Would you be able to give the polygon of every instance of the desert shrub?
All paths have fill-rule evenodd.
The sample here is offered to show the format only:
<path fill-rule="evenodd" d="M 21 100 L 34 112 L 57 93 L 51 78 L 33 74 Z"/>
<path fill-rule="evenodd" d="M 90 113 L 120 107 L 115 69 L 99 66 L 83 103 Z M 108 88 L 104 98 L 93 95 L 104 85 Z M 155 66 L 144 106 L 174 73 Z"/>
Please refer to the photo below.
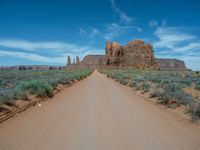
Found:
<path fill-rule="evenodd" d="M 189 107 L 188 112 L 191 116 L 193 121 L 195 121 L 199 119 L 200 119 L 200 104 L 199 100 L 196 99 L 192 101 L 193 102 L 189 104 Z"/>
<path fill-rule="evenodd" d="M 4 103 L 8 104 L 9 105 L 13 105 L 15 94 L 16 94 L 14 89 L 1 89 L 0 94 L 0 105 Z"/>
<path fill-rule="evenodd" d="M 41 96 L 51 96 L 51 92 L 53 88 L 54 88 L 59 84 L 67 84 L 76 79 L 76 80 L 80 80 L 82 78 L 87 76 L 93 72 L 93 70 L 88 69 L 86 70 L 52 70 L 44 71 L 46 70 L 41 71 L 37 70 L 19 70 L 21 71 L 15 70 L 0 70 L 0 105 L 5 102 L 10 102 L 16 99 L 27 99 L 27 95 L 30 94 L 35 94 Z"/>
<path fill-rule="evenodd" d="M 4 102 L 4 98 L 2 94 L 0 92 L 0 104 L 1 106 Z"/>
<path fill-rule="evenodd" d="M 126 85 L 130 82 L 129 81 L 128 79 L 121 79 L 120 82 L 121 84 Z"/>
<path fill-rule="evenodd" d="M 1 90 L 0 96 L 1 94 L 0 98 L 1 97 L 6 101 L 12 101 L 15 94 L 14 90 L 12 89 L 4 89 L 2 90 Z"/>
<path fill-rule="evenodd" d="M 161 93 L 159 90 L 152 90 L 152 92 L 150 94 L 150 98 L 160 97 Z"/>
<path fill-rule="evenodd" d="M 148 83 L 144 82 L 141 86 L 141 88 L 145 93 L 149 91 L 150 85 Z"/>
<path fill-rule="evenodd" d="M 28 94 L 31 94 L 39 96 L 52 96 L 52 91 L 53 89 L 51 85 L 45 81 L 43 80 L 31 80 L 33 81 L 28 81 L 20 83 L 16 88 L 16 89 L 24 92 Z"/>
<path fill-rule="evenodd" d="M 195 83 L 195 88 L 196 90 L 200 90 L 200 80 L 197 80 Z"/>
<path fill-rule="evenodd" d="M 159 85 L 157 84 L 152 84 L 151 91 L 150 92 L 150 96 L 151 98 L 158 97 L 159 97 L 161 93 L 159 89 Z"/>
<path fill-rule="evenodd" d="M 148 77 L 150 79 L 148 80 L 154 83 L 160 83 L 161 82 L 161 78 L 160 75 L 152 75 Z"/>
<path fill-rule="evenodd" d="M 55 78 L 48 78 L 47 81 L 54 89 L 59 83 L 59 79 Z"/>
<path fill-rule="evenodd" d="M 134 79 L 136 80 L 134 81 L 139 82 L 145 82 L 146 81 L 145 77 L 140 76 Z"/>
<path fill-rule="evenodd" d="M 165 86 L 162 93 L 159 95 L 159 99 L 161 102 L 166 104 L 170 102 L 169 101 L 173 99 L 177 101 L 178 103 L 182 104 L 186 104 L 191 103 L 192 99 L 192 96 L 184 92 L 181 86 L 177 84 L 173 83 L 169 84 L 165 85 Z"/>
<path fill-rule="evenodd" d="M 131 84 L 130 82 L 130 87 L 134 88 L 137 87 L 137 82 L 134 80 L 132 80 Z"/>
<path fill-rule="evenodd" d="M 106 74 L 108 75 L 106 76 L 113 78 L 117 81 L 121 82 L 123 84 L 127 84 L 127 81 L 131 81 L 129 85 L 131 87 L 136 90 L 142 90 L 145 92 L 150 92 L 150 96 L 153 97 L 158 97 L 159 102 L 166 104 L 170 104 L 167 106 L 171 106 L 171 103 L 174 107 L 178 105 L 174 105 L 174 102 L 179 103 L 177 104 L 190 105 L 189 106 L 191 110 L 191 114 L 193 114 L 193 116 L 199 117 L 200 109 L 200 104 L 193 105 L 195 97 L 192 97 L 192 95 L 188 94 L 183 90 L 185 87 L 189 87 L 194 85 L 195 89 L 200 90 L 200 83 L 199 72 L 183 72 L 161 71 L 163 70 L 157 71 L 130 69 L 132 70 L 125 69 L 121 70 L 117 69 L 119 70 L 103 70 L 102 72 Z"/>

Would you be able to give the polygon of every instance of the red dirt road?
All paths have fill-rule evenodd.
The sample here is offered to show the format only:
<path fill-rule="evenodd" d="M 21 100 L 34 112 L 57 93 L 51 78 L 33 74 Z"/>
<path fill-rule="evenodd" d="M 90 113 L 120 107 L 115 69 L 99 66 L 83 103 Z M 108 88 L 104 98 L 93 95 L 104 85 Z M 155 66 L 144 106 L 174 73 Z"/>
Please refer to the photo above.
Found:
<path fill-rule="evenodd" d="M 36 106 L 29 109 L 25 112 L 18 115 L 1 124 L 0 125 L 0 150 L 200 150 L 200 126 L 190 123 L 180 116 L 168 110 L 164 109 L 141 97 L 135 94 L 128 88 L 120 85 L 114 81 L 95 71 L 93 74 L 86 79 L 77 83 L 71 87 L 64 90 L 48 101 L 42 103 L 41 107 Z"/>

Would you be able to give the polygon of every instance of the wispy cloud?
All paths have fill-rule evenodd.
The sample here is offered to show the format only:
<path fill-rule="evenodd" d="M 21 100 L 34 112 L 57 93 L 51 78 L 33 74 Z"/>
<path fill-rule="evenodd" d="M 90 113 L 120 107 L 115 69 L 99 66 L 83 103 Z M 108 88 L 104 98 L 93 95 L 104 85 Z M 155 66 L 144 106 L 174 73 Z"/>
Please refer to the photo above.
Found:
<path fill-rule="evenodd" d="M 142 29 L 134 24 L 134 18 L 129 16 L 123 11 L 122 11 L 120 7 L 117 6 L 115 0 L 110 0 L 111 5 L 112 9 L 115 13 L 117 15 L 117 19 L 107 23 L 100 23 L 101 27 L 90 27 L 85 29 L 81 28 L 79 28 L 79 32 L 82 36 L 83 34 L 89 38 L 91 39 L 89 40 L 99 37 L 104 39 L 105 40 L 114 40 L 114 39 L 127 33 L 129 33 L 133 31 L 142 32 Z"/>
<path fill-rule="evenodd" d="M 127 24 L 131 24 L 132 23 L 134 19 L 126 14 L 126 13 L 121 10 L 120 7 L 117 6 L 115 0 L 110 0 L 113 10 L 118 14 L 120 21 L 121 22 Z"/>
<path fill-rule="evenodd" d="M 141 28 L 134 26 L 125 25 L 121 25 L 115 22 L 112 23 L 104 25 L 106 26 L 106 30 L 104 34 L 105 35 L 103 35 L 106 40 L 110 40 L 114 39 L 114 38 L 124 34 L 132 30 L 138 30 L 136 31 L 141 32 L 142 30 Z"/>
<path fill-rule="evenodd" d="M 116 23 L 112 23 L 110 24 L 106 24 L 106 31 L 104 35 L 104 38 L 108 40 L 110 40 L 117 36 L 121 33 L 122 29 L 123 28 L 119 27 L 121 26 Z"/>
<path fill-rule="evenodd" d="M 94 38 L 92 37 L 101 36 L 102 36 L 102 34 L 100 30 L 94 27 L 89 28 L 91 29 L 90 36 L 90 37 Z"/>
<path fill-rule="evenodd" d="M 62 53 L 67 51 L 74 52 L 80 52 L 85 50 L 90 49 L 90 47 L 85 45 L 79 45 L 70 43 L 54 41 L 48 42 L 33 42 L 25 40 L 18 39 L 14 39 L 8 40 L 0 39 L 0 47 L 3 47 L 21 50 L 30 51 L 40 52 L 43 51 L 48 51 L 49 53 L 53 52 L 54 53 L 59 52 L 57 53 Z"/>
<path fill-rule="evenodd" d="M 177 27 L 165 27 L 167 26 L 162 24 L 162 26 L 160 27 L 156 27 L 154 34 L 158 39 L 158 40 L 153 42 L 154 47 L 156 51 L 156 55 L 159 57 L 164 57 L 181 59 L 181 60 L 185 61 L 187 66 L 195 70 L 200 70 L 200 68 L 198 64 L 200 60 L 200 39 L 194 35 L 190 34 L 185 28 Z"/>
<path fill-rule="evenodd" d="M 80 34 L 81 34 L 85 35 L 86 33 L 86 31 L 82 28 L 79 27 L 78 29 Z"/>
<path fill-rule="evenodd" d="M 10 51 L 0 50 L 0 56 L 4 56 L 11 57 L 20 58 L 33 61 L 39 62 L 43 62 L 52 63 L 52 62 L 57 63 L 64 63 L 66 61 L 66 57 L 62 56 L 64 57 L 49 57 L 36 54 L 32 53 L 22 52 L 14 51 Z"/>
<path fill-rule="evenodd" d="M 181 31 L 181 28 L 175 27 L 158 27 L 153 34 L 157 36 L 159 40 L 154 43 L 154 46 L 157 48 L 166 48 L 170 49 L 175 52 L 183 52 L 193 50 L 195 48 L 199 48 L 200 43 L 195 40 L 196 37 L 187 33 L 183 33 L 185 32 Z"/>
<path fill-rule="evenodd" d="M 66 58 L 69 54 L 74 59 L 77 55 L 81 58 L 90 53 L 103 53 L 104 51 L 100 49 L 95 48 L 88 45 L 79 45 L 72 43 L 73 44 L 63 42 L 59 42 L 55 41 L 51 42 L 33 42 L 25 40 L 17 39 L 13 39 L 15 40 L 0 40 L 0 56 L 3 57 L 12 57 L 24 59 L 39 62 L 54 63 L 58 63 L 65 64 L 66 62 Z M 94 34 L 96 34 L 95 32 L 94 30 Z"/>
<path fill-rule="evenodd" d="M 31 42 L 29 41 L 16 39 L 12 40 L 8 40 L 0 39 L 0 46 L 3 47 L 18 48 L 18 49 L 31 50 L 29 51 L 38 50 L 46 49 L 51 50 L 57 50 L 72 49 L 76 46 L 75 45 L 61 42 Z"/>
<path fill-rule="evenodd" d="M 153 27 L 157 27 L 158 23 L 159 22 L 155 20 L 151 20 L 150 22 L 149 20 L 149 26 L 153 28 Z"/>

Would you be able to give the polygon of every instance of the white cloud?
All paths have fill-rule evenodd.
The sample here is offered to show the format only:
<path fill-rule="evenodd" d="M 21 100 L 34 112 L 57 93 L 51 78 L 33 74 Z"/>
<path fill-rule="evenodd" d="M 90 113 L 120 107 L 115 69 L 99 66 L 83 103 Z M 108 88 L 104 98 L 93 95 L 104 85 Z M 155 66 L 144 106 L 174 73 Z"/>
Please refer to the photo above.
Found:
<path fill-rule="evenodd" d="M 142 32 L 142 29 L 139 27 L 135 27 L 137 26 L 133 27 L 134 28 L 139 32 Z"/>
<path fill-rule="evenodd" d="M 121 23 L 130 24 L 132 23 L 134 19 L 131 17 L 130 17 L 118 7 L 117 6 L 115 0 L 110 0 L 113 10 L 119 15 L 119 18 Z"/>
<path fill-rule="evenodd" d="M 11 57 L 24 59 L 33 61 L 37 62 L 54 63 L 65 64 L 67 59 L 67 56 L 70 56 L 72 60 L 76 58 L 77 54 L 71 53 L 64 53 L 62 56 L 58 57 L 53 57 L 45 56 L 38 54 L 25 52 L 13 51 L 0 50 L 0 57 Z M 80 55 L 79 56 L 82 60 L 83 58 L 83 57 L 89 54 L 102 54 L 105 52 L 101 49 L 92 49 L 90 50 L 85 51 Z"/>
<path fill-rule="evenodd" d="M 115 22 L 112 23 L 104 25 L 106 26 L 106 30 L 104 34 L 105 35 L 103 35 L 106 40 L 113 40 L 114 38 L 124 34 L 131 31 L 135 30 L 139 32 L 142 32 L 142 29 L 136 26 L 130 25 L 122 25 Z"/>
<path fill-rule="evenodd" d="M 190 45 L 185 45 L 185 43 L 192 42 L 190 41 L 195 39 L 195 36 L 179 31 L 181 30 L 177 27 L 159 27 L 155 29 L 154 35 L 155 35 L 160 39 L 154 43 L 154 47 L 159 48 L 168 48 L 174 51 L 178 51 L 181 52 L 181 49 L 185 51 L 190 50 L 192 45 L 193 47 L 194 48 L 195 48 L 194 46 L 198 46 L 198 44 L 194 43 L 193 44 L 189 46 Z"/>
<path fill-rule="evenodd" d="M 10 51 L 0 50 L 0 56 L 4 56 L 11 57 L 20 58 L 33 61 L 39 62 L 43 62 L 52 63 L 52 62 L 57 63 L 65 63 L 66 61 L 66 57 L 62 56 L 64 57 L 49 57 L 36 54 L 32 53 L 28 53 L 15 51 Z"/>
<path fill-rule="evenodd" d="M 158 21 L 154 20 L 152 20 L 149 22 L 149 26 L 153 28 L 153 27 L 157 27 L 158 23 Z"/>
<path fill-rule="evenodd" d="M 39 62 L 54 63 L 58 63 L 65 64 L 67 56 L 69 55 L 73 58 L 72 59 L 78 56 L 81 58 L 87 54 L 91 53 L 103 53 L 104 51 L 100 49 L 95 48 L 88 45 L 80 45 L 53 41 L 55 42 L 32 42 L 24 40 L 14 39 L 16 40 L 0 40 L 0 56 L 3 57 L 11 57 L 20 58 L 33 61 Z M 93 29 L 93 34 L 97 34 L 97 30 Z M 53 51 L 48 51 L 51 50 Z"/>
<path fill-rule="evenodd" d="M 62 53 L 60 54 L 67 52 L 72 52 L 77 53 L 75 52 L 80 52 L 84 51 L 88 49 L 91 49 L 91 47 L 86 45 L 79 45 L 70 43 L 54 41 L 50 42 L 32 42 L 25 40 L 13 39 L 15 40 L 4 40 L 0 39 L 0 47 L 9 48 L 20 50 L 30 51 L 32 52 L 36 52 L 47 51 L 49 53 L 55 53 L 57 54 Z M 95 30 L 93 34 L 97 34 L 95 32 Z M 53 51 L 48 51 L 51 50 Z"/>
<path fill-rule="evenodd" d="M 134 19 L 133 18 L 128 16 L 128 15 L 121 11 L 120 14 L 120 21 L 123 23 L 127 24 L 131 24 L 132 23 Z"/>
<path fill-rule="evenodd" d="M 159 27 L 157 27 L 154 33 L 154 35 L 159 39 L 153 43 L 155 50 L 156 48 L 156 53 L 157 57 L 166 58 L 175 58 L 183 60 L 186 64 L 188 68 L 190 68 L 194 70 L 200 70 L 200 64 L 199 66 L 200 58 L 200 41 L 196 36 L 192 35 L 187 32 L 182 28 L 178 27 L 165 27 L 166 24 Z M 159 48 L 159 52 L 158 50 Z"/>
<path fill-rule="evenodd" d="M 113 11 L 117 14 L 118 18 L 115 21 L 107 23 L 103 23 L 103 25 L 101 28 L 91 27 L 90 28 L 86 30 L 82 28 L 79 28 L 79 33 L 81 34 L 85 34 L 85 37 L 86 35 L 88 40 L 88 37 L 90 41 L 92 44 L 94 40 L 90 40 L 93 39 L 97 37 L 100 37 L 106 40 L 112 40 L 117 37 L 126 33 L 129 31 L 129 33 L 132 31 L 142 32 L 142 30 L 140 27 L 136 26 L 133 24 L 134 18 L 129 16 L 119 8 L 116 4 L 115 0 L 110 0 Z"/>
<path fill-rule="evenodd" d="M 199 51 L 200 53 L 200 42 L 196 43 L 198 42 L 194 42 L 190 43 L 185 46 L 181 47 L 177 47 L 176 50 L 177 52 L 181 52 L 194 51 Z"/>
<path fill-rule="evenodd" d="M 76 45 L 62 42 L 33 42 L 22 40 L 15 39 L 13 40 L 8 40 L 0 39 L 0 46 L 3 47 L 16 48 L 20 49 L 33 51 L 36 50 L 57 50 L 57 51 L 59 50 L 74 49 Z"/>
<path fill-rule="evenodd" d="M 105 39 L 107 40 L 111 40 L 118 36 L 119 36 L 127 32 L 127 31 L 131 31 L 129 30 L 135 28 L 131 26 L 123 26 L 117 23 L 109 23 L 111 24 L 106 24 L 106 30 L 104 36 Z"/>
<path fill-rule="evenodd" d="M 101 36 L 101 34 L 100 30 L 96 29 L 98 28 L 92 27 L 91 28 L 90 37 L 92 37 L 92 38 L 96 36 Z"/>
<path fill-rule="evenodd" d="M 82 28 L 77 28 L 79 29 L 79 33 L 85 35 L 86 33 L 86 31 Z"/>
<path fill-rule="evenodd" d="M 98 37 L 102 38 L 106 40 L 113 40 L 115 38 L 128 32 L 136 30 L 138 32 L 142 32 L 142 29 L 136 26 L 130 25 L 125 25 L 115 22 L 111 22 L 113 23 L 102 24 L 104 25 L 101 30 L 97 28 L 93 27 L 89 27 L 89 28 L 87 32 L 85 32 L 87 36 L 87 38 L 91 40 L 92 38 L 92 43 L 94 42 L 94 38 Z"/>

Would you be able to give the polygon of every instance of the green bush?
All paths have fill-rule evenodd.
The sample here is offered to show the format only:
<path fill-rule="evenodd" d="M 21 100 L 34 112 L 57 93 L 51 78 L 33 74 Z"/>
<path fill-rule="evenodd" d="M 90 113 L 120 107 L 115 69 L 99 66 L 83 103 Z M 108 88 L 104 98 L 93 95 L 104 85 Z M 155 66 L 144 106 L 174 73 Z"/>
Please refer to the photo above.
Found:
<path fill-rule="evenodd" d="M 41 70 L 19 70 L 21 71 L 15 70 L 0 70 L 0 105 L 4 103 L 10 103 L 14 100 L 19 98 L 22 99 L 26 100 L 29 93 L 30 94 L 34 94 L 40 96 L 51 96 L 52 90 L 59 84 L 68 84 L 73 81 L 75 80 L 79 80 L 87 76 L 93 72 L 93 70 L 89 69 L 85 69 L 87 70 L 47 70 L 49 71 Z"/>
<path fill-rule="evenodd" d="M 43 97 L 44 96 L 52 96 L 52 92 L 53 88 L 49 83 L 43 80 L 31 80 L 33 81 L 28 81 L 20 83 L 16 88 L 18 91 L 22 91 L 28 94 L 31 94 Z"/>
<path fill-rule="evenodd" d="M 159 96 L 159 98 L 161 102 L 166 104 L 171 100 L 173 99 L 177 101 L 178 103 L 183 104 L 187 104 L 191 103 L 192 99 L 192 96 L 184 92 L 180 85 L 173 83 L 169 84 L 165 85 L 165 86 L 162 93 Z"/>
<path fill-rule="evenodd" d="M 192 101 L 193 102 L 189 104 L 189 107 L 188 112 L 191 116 L 193 121 L 195 121 L 199 119 L 200 119 L 200 104 L 199 100 L 196 99 Z"/>
<path fill-rule="evenodd" d="M 101 71 L 106 74 L 107 74 L 108 77 L 113 78 L 117 81 L 122 83 L 126 85 L 127 81 L 131 81 L 129 85 L 131 87 L 137 90 L 142 90 L 145 92 L 150 92 L 150 96 L 153 97 L 157 97 L 160 102 L 166 104 L 171 104 L 168 106 L 172 106 L 171 105 L 172 100 L 176 102 L 177 102 L 177 104 L 189 105 L 190 110 L 192 115 L 195 117 L 200 118 L 200 106 L 199 102 L 194 105 L 193 105 L 195 97 L 192 97 L 192 95 L 185 93 L 184 88 L 186 87 L 190 87 L 194 85 L 195 89 L 200 90 L 200 83 L 199 72 L 177 72 L 165 71 L 159 70 L 161 71 L 140 70 L 134 69 L 130 70 L 126 69 L 120 70 L 116 70 L 112 69 L 114 70 L 105 70 Z"/>
<path fill-rule="evenodd" d="M 121 79 L 120 82 L 121 84 L 126 85 L 128 84 L 129 80 L 127 79 Z"/>
<path fill-rule="evenodd" d="M 135 88 L 137 87 L 137 82 L 134 80 L 133 80 L 130 85 L 130 87 Z"/>
<path fill-rule="evenodd" d="M 149 92 L 150 85 L 148 83 L 144 82 L 141 86 L 141 89 L 145 92 L 143 93 Z"/>
<path fill-rule="evenodd" d="M 195 83 L 195 89 L 200 90 L 200 80 L 197 80 Z"/>

